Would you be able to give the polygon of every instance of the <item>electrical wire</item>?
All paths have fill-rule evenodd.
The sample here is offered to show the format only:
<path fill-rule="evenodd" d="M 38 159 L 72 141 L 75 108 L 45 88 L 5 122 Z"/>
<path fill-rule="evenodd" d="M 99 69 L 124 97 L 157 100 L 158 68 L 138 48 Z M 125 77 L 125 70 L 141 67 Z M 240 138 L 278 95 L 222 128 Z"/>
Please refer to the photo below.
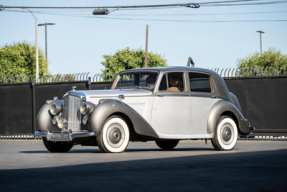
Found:
<path fill-rule="evenodd" d="M 261 2 L 249 3 L 231 4 L 233 3 L 227 4 L 223 4 L 225 3 L 219 4 L 203 4 L 200 6 L 238 6 L 253 5 L 263 5 L 276 4 L 287 3 L 287 1 L 272 1 L 270 2 Z"/>
<path fill-rule="evenodd" d="M 194 14 L 190 13 L 184 14 L 113 14 L 113 16 L 149 16 L 147 17 L 152 16 L 206 16 L 213 15 L 211 16 L 218 15 L 241 15 L 258 14 L 278 14 L 287 13 L 287 11 L 274 11 L 270 12 L 248 12 L 226 13 L 214 13 L 204 14 L 206 13 L 198 14 Z"/>
<path fill-rule="evenodd" d="M 246 12 L 228 13 L 212 13 L 204 14 L 206 13 L 198 14 L 114 14 L 111 16 L 149 16 L 147 17 L 154 16 L 193 16 L 203 16 L 226 15 L 240 15 L 259 14 L 278 14 L 287 13 L 287 11 L 274 11 L 270 12 Z M 60 12 L 55 14 L 48 11 L 34 11 L 35 13 L 42 14 L 54 15 L 67 16 L 72 16 L 69 14 L 63 14 Z M 5 10 L 5 12 L 15 12 L 28 13 L 30 12 L 19 10 Z M 81 17 L 86 16 L 90 16 L 90 14 L 86 14 L 82 15 L 73 15 L 75 16 L 79 16 Z M 70 13 L 78 13 L 76 12 L 67 12 Z M 96 17 L 98 16 L 94 16 L 92 17 Z"/>
<path fill-rule="evenodd" d="M 287 20 L 279 20 L 281 19 L 273 20 L 172 20 L 154 19 L 142 19 L 124 18 L 118 18 L 112 17 L 114 18 L 108 17 L 96 17 L 96 18 L 107 19 L 124 20 L 133 20 L 150 21 L 156 21 L 173 22 L 201 22 L 205 23 L 209 22 L 214 23 L 222 23 L 239 22 L 286 22 Z M 88 16 L 91 18 L 95 18 L 95 17 Z"/>
<path fill-rule="evenodd" d="M 78 17 L 82 17 L 94 19 L 101 19 L 114 20 L 118 20 L 135 21 L 155 21 L 168 22 L 172 22 L 197 23 L 230 23 L 235 22 L 233 23 L 244 22 L 248 23 L 255 22 L 286 22 L 287 20 L 281 19 L 283 20 L 278 19 L 272 20 L 173 20 L 155 19 L 143 19 L 125 18 L 110 17 L 92 16 L 84 16 L 66 15 L 62 15 L 60 16 Z"/>
<path fill-rule="evenodd" d="M 199 14 L 165 14 L 161 15 L 157 14 L 150 14 L 146 15 L 140 14 L 113 14 L 107 17 L 107 16 L 103 17 L 99 16 L 92 16 L 89 14 L 81 14 L 86 12 L 79 12 L 78 10 L 81 10 L 81 9 L 77 9 L 77 11 L 77 12 L 68 11 L 64 11 L 59 9 L 54 9 L 56 10 L 44 11 L 40 11 L 36 10 L 33 12 L 40 14 L 57 15 L 61 16 L 78 17 L 82 17 L 98 19 L 124 20 L 129 20 L 152 21 L 175 22 L 215 22 L 219 23 L 228 22 L 283 22 L 287 21 L 287 20 L 281 19 L 283 20 L 278 19 L 270 20 L 175 20 L 155 19 L 151 19 L 129 18 L 124 18 L 120 16 L 184 16 L 197 16 L 201 15 L 202 16 L 207 15 L 205 16 L 212 15 L 238 15 L 253 14 L 257 14 L 286 13 L 287 11 L 265 12 L 258 12 L 236 13 L 221 13 Z M 281 1 L 263 2 L 259 2 L 244 4 L 222 4 L 222 2 L 229 3 L 248 1 L 259 1 L 257 0 L 237 0 L 235 1 L 228 1 L 206 2 L 201 3 L 205 5 L 216 6 L 227 6 L 250 5 L 261 5 L 272 4 L 287 3 L 287 1 Z M 27 11 L 21 10 L 5 10 L 5 12 L 21 12 L 28 13 Z M 86 10 L 86 8 L 82 8 L 82 9 L 82 11 Z M 110 17 L 112 16 L 118 16 L 116 17 Z M 156 8 L 160 8 L 162 7 L 158 7 Z"/>
<path fill-rule="evenodd" d="M 60 7 L 54 6 L 56 7 L 40 6 L 6 6 L 0 5 L 0 9 L 2 10 L 6 8 L 20 8 L 39 9 L 87 9 L 91 8 L 95 9 L 97 8 L 102 9 L 115 8 L 115 9 L 119 8 L 123 9 L 130 8 L 139 8 L 158 7 L 169 7 L 184 6 L 194 8 L 198 8 L 197 5 L 202 4 L 200 5 L 209 4 L 213 4 L 228 3 L 241 2 L 260 1 L 258 0 L 228 0 L 226 1 L 216 1 L 210 2 L 192 3 L 185 3 L 167 4 L 163 4 L 145 5 L 135 5 L 123 6 L 125 5 L 119 6 L 94 6 L 78 7 L 74 6 L 73 8 L 72 6 L 70 7 L 64 6 Z"/>

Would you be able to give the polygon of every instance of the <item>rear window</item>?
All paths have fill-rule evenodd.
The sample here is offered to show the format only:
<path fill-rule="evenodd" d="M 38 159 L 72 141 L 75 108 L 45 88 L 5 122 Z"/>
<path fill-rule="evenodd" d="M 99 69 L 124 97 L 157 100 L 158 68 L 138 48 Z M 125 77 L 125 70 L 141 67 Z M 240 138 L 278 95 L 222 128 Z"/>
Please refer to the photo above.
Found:
<path fill-rule="evenodd" d="M 190 87 L 190 91 L 195 92 L 206 92 L 211 93 L 212 91 L 211 83 L 210 78 L 210 76 L 206 74 L 194 73 L 189 73 L 189 79 Z"/>

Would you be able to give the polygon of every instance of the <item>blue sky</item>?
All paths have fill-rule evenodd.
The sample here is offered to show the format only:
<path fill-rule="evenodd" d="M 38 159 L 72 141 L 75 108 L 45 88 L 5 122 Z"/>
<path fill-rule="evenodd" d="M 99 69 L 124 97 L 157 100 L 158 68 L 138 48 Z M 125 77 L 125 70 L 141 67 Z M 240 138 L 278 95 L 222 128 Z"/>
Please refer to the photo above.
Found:
<path fill-rule="evenodd" d="M 56 23 L 56 26 L 48 26 L 48 49 L 49 71 L 53 74 L 60 73 L 64 74 L 68 73 L 89 72 L 93 74 L 100 73 L 103 66 L 99 63 L 103 62 L 102 54 L 114 54 L 117 50 L 129 47 L 134 49 L 145 48 L 145 35 L 146 25 L 149 24 L 149 51 L 162 54 L 170 66 L 185 66 L 189 55 L 193 58 L 197 67 L 210 68 L 225 68 L 236 67 L 236 60 L 260 50 L 259 35 L 256 31 L 261 30 L 266 31 L 263 35 L 263 51 L 271 47 L 279 49 L 287 55 L 287 22 L 205 22 L 212 21 L 259 20 L 287 20 L 287 2 L 282 4 L 215 7 L 205 6 L 195 9 L 182 7 L 162 9 L 138 9 L 118 10 L 106 16 L 92 16 L 93 9 L 77 10 L 46 10 L 32 9 L 35 13 L 39 23 Z M 28 12 L 10 12 L 6 9 L 0 13 L 0 46 L 25 40 L 31 43 L 35 43 L 35 24 L 32 15 Z M 132 1 L 128 0 L 118 1 L 113 0 L 99 1 L 94 1 L 83 0 L 79 1 L 63 0 L 38 1 L 34 0 L 28 1 L 18 0 L 0 1 L 0 5 L 23 6 L 101 6 L 124 5 L 156 4 L 205 2 L 201 0 L 196 1 L 188 0 L 177 1 L 173 0 L 140 1 L 136 0 Z M 45 34 L 44 27 L 39 27 L 39 46 L 43 51 L 45 47 Z M 220 15 L 200 15 L 204 14 L 252 13 L 256 12 L 271 12 L 273 13 Z M 185 20 L 189 22 L 176 22 L 171 20 Z M 170 21 L 151 21 L 156 19 Z M 187 15 L 189 14 L 200 14 L 198 15 Z M 195 21 L 206 21 L 204 22 L 193 22 Z M 36 11 L 45 11 L 45 13 Z M 129 20 L 123 18 L 134 19 Z"/>

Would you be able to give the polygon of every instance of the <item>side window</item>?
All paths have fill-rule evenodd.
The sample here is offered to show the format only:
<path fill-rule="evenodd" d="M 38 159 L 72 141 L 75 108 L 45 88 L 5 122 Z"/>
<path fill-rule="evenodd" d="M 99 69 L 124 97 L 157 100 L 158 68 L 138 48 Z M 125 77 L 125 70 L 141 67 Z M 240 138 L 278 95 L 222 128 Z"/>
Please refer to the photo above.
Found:
<path fill-rule="evenodd" d="M 184 90 L 185 85 L 184 82 L 184 74 L 181 72 L 171 72 L 173 73 L 168 73 L 163 76 L 160 85 L 159 90 L 161 91 L 178 92 L 183 92 Z"/>
<path fill-rule="evenodd" d="M 212 91 L 211 83 L 210 78 L 210 76 L 205 74 L 195 73 L 189 73 L 190 91 L 195 92 L 206 92 L 211 93 Z"/>

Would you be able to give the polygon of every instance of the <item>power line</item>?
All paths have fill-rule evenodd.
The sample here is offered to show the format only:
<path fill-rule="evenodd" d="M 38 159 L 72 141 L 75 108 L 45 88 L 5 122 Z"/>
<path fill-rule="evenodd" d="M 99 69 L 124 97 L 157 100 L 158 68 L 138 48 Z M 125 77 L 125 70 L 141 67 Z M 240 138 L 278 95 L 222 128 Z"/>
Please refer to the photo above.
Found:
<path fill-rule="evenodd" d="M 113 14 L 113 16 L 149 16 L 147 17 L 154 16 L 199 16 L 220 15 L 241 15 L 258 14 L 278 14 L 287 13 L 287 11 L 272 11 L 270 12 L 244 12 L 226 13 L 207 13 L 209 14 L 204 13 L 192 14 L 193 13 L 179 14 Z M 60 12 L 52 12 L 52 13 L 49 11 L 33 11 L 36 13 L 41 14 L 45 14 L 52 15 L 55 13 L 62 13 L 62 11 Z M 15 12 L 28 13 L 27 11 L 17 10 L 5 10 L 5 12 Z M 65 12 L 68 13 L 80 13 L 81 15 L 81 12 Z M 83 16 L 88 16 L 91 14 L 86 14 Z"/>
<path fill-rule="evenodd" d="M 85 15 L 81 16 L 65 14 L 57 13 L 59 14 L 53 14 L 52 15 L 56 15 L 74 17 L 82 17 L 96 19 L 102 19 L 117 20 L 136 21 L 153 21 L 172 22 L 184 22 L 193 23 L 191 22 L 200 23 L 228 23 L 235 22 L 233 23 L 242 22 L 248 22 L 246 23 L 255 22 L 286 22 L 287 20 L 279 20 L 281 19 L 273 20 L 173 20 L 155 19 L 144 19 L 126 18 L 108 17 L 102 17 L 96 16 L 98 17 L 93 16 L 89 16 Z M 38 13 L 41 14 L 46 14 L 44 13 Z M 11 12 L 13 11 L 8 11 Z M 230 14 L 232 14 L 231 12 Z"/>
<path fill-rule="evenodd" d="M 275 13 L 276 14 L 287 13 L 287 11 L 274 11 L 270 12 L 246 12 L 228 13 L 216 13 L 204 14 L 206 13 L 198 14 L 194 14 L 190 13 L 184 14 L 147 14 L 149 15 L 145 14 L 114 14 L 112 15 L 119 16 L 150 16 L 201 16 L 218 15 L 238 15 L 259 14 L 271 14 Z"/>
<path fill-rule="evenodd" d="M 248 3 L 232 4 L 223 4 L 225 3 L 219 4 L 202 4 L 202 6 L 238 6 L 253 5 L 261 5 L 276 4 L 287 3 L 287 1 L 272 1 L 270 2 L 262 2 Z"/>
<path fill-rule="evenodd" d="M 181 6 L 193 8 L 199 8 L 199 5 L 215 4 L 226 3 L 243 2 L 256 1 L 260 1 L 258 0 L 230 0 L 228 1 L 217 1 L 211 2 L 191 3 L 186 3 L 178 4 L 180 3 L 174 4 L 166 4 L 146 5 L 139 5 L 119 6 L 75 6 L 70 6 L 72 7 L 62 6 L 58 7 L 58 6 L 53 7 L 45 6 L 6 6 L 0 5 L 0 10 L 2 10 L 6 8 L 20 8 L 39 9 L 97 9 L 95 8 L 102 9 L 108 9 L 113 8 L 118 9 L 137 8 L 141 8 L 160 7 L 176 7 Z"/>
<path fill-rule="evenodd" d="M 96 18 L 107 19 L 125 20 L 134 20 L 151 21 L 158 21 L 175 22 L 201 22 L 205 23 L 209 22 L 214 23 L 222 23 L 239 22 L 286 22 L 287 20 L 255 20 L 172 20 L 154 19 L 142 19 L 124 18 L 120 18 L 102 17 L 98 17 Z M 87 17 L 89 17 L 88 15 Z"/>

